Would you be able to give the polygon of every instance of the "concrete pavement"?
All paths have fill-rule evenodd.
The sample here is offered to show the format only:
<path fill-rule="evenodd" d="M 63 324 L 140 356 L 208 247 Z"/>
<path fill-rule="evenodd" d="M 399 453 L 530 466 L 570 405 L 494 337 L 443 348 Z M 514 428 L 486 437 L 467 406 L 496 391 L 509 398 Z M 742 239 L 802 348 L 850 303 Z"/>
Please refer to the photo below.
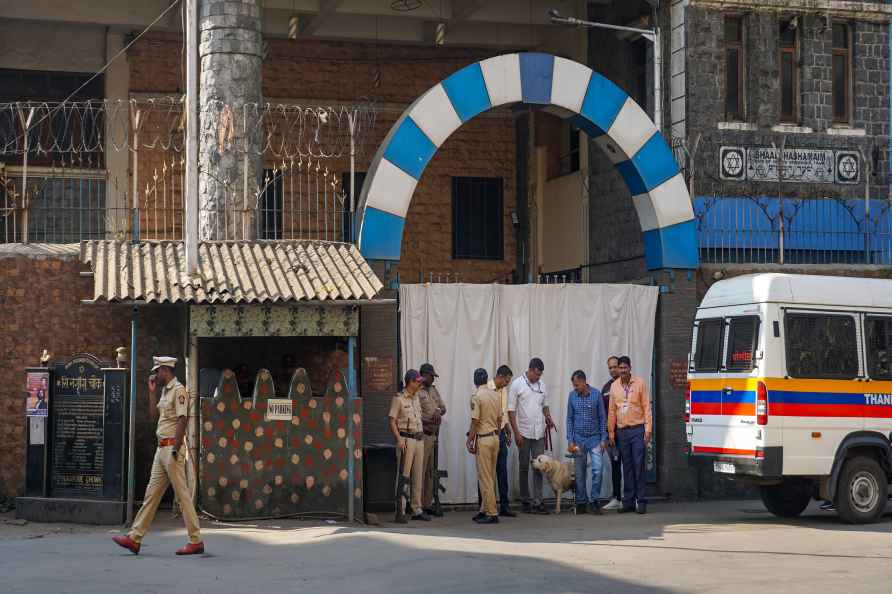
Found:
<path fill-rule="evenodd" d="M 172 552 L 185 541 L 184 528 L 162 511 L 139 556 L 134 556 L 114 545 L 109 538 L 120 531 L 97 527 L 0 524 L 0 592 L 21 593 L 193 593 L 353 592 L 376 593 L 540 592 L 549 594 L 601 592 L 635 593 L 692 592 L 729 593 L 889 592 L 892 575 L 892 516 L 875 525 L 854 527 L 840 523 L 834 514 L 811 510 L 795 521 L 779 521 L 755 501 L 651 504 L 649 515 L 562 516 L 521 516 L 494 526 L 477 526 L 470 521 L 471 513 L 455 512 L 433 522 L 364 527 L 301 521 L 274 521 L 244 524 L 203 523 L 207 555 L 178 559 Z"/>

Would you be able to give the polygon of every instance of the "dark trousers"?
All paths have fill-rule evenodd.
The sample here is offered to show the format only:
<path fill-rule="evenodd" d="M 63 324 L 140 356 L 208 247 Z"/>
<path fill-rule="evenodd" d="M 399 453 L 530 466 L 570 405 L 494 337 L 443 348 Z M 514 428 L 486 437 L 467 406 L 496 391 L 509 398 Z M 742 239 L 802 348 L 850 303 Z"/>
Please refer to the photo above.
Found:
<path fill-rule="evenodd" d="M 611 458 L 612 476 L 612 498 L 619 500 L 622 498 L 621 488 L 622 482 L 622 468 L 621 457 L 618 456 L 615 460 L 612 456 Z"/>
<path fill-rule="evenodd" d="M 645 465 L 645 449 L 646 445 L 644 439 L 645 428 L 642 424 L 634 427 L 617 429 L 617 434 L 622 463 L 622 469 L 624 482 L 622 503 L 625 508 L 634 508 L 636 503 L 640 506 L 646 506 L 645 489 L 646 484 Z"/>
<path fill-rule="evenodd" d="M 507 437 L 505 431 L 499 432 L 499 449 L 496 470 L 496 474 L 498 489 L 499 503 L 500 509 L 505 509 L 509 507 L 508 482 L 507 466 L 508 450 Z"/>

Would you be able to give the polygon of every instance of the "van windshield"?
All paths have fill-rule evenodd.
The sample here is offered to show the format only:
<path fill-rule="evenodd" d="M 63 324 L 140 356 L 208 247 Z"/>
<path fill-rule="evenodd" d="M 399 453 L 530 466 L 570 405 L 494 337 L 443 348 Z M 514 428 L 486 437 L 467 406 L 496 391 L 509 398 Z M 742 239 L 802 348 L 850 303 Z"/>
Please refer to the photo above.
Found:
<path fill-rule="evenodd" d="M 726 361 L 726 368 L 730 371 L 750 371 L 754 368 L 755 354 L 758 343 L 759 327 L 760 321 L 758 316 L 743 316 L 728 319 L 728 349 Z"/>

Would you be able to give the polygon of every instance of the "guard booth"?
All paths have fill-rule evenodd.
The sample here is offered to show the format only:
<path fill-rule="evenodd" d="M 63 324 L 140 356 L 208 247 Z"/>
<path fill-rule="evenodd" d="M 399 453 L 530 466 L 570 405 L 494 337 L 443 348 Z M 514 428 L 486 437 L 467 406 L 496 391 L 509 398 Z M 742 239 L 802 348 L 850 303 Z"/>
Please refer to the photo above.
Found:
<path fill-rule="evenodd" d="M 105 524 L 122 524 L 125 518 L 126 499 L 128 424 L 128 394 L 129 370 L 104 363 L 92 354 L 78 354 L 51 367 L 31 367 L 25 371 L 26 459 L 25 495 L 16 499 L 16 516 L 30 521 Z"/>
<path fill-rule="evenodd" d="M 383 285 L 353 244 L 308 240 L 226 241 L 199 243 L 199 273 L 190 277 L 185 270 L 185 249 L 182 241 L 83 241 L 80 258 L 94 273 L 94 297 L 89 303 L 133 304 L 136 312 L 155 307 L 177 308 L 181 315 L 169 317 L 184 345 L 186 381 L 195 414 L 188 436 L 190 461 L 188 477 L 200 513 L 227 519 L 264 518 L 318 513 L 337 514 L 350 518 L 363 510 L 362 451 L 362 405 L 356 380 L 360 306 L 380 304 L 376 297 Z M 147 360 L 153 353 L 137 353 L 137 360 Z"/>

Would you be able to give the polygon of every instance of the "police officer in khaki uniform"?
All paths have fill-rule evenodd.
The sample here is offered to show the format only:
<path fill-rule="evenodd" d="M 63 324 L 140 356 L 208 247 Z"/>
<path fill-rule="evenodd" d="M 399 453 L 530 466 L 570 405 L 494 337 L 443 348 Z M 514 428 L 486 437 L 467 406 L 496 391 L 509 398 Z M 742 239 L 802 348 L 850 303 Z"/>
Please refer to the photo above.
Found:
<path fill-rule="evenodd" d="M 438 376 L 430 363 L 423 363 L 419 369 L 423 382 L 419 395 L 422 412 L 422 417 L 424 449 L 424 479 L 422 501 L 424 511 L 430 515 L 443 516 L 442 510 L 432 508 L 433 500 L 437 484 L 437 457 L 438 439 L 442 418 L 446 413 L 446 407 L 434 383 Z"/>
<path fill-rule="evenodd" d="M 474 382 L 476 390 L 471 400 L 471 422 L 468 434 L 467 448 L 469 452 L 476 455 L 479 487 L 482 498 L 480 512 L 472 519 L 479 524 L 494 524 L 499 522 L 496 502 L 494 480 L 499 450 L 499 432 L 502 425 L 501 401 L 498 394 L 487 386 L 488 375 L 485 369 L 477 369 L 474 373 Z"/>
<path fill-rule="evenodd" d="M 389 425 L 398 447 L 397 455 L 398 469 L 396 522 L 405 524 L 405 487 L 409 486 L 413 520 L 430 521 L 430 516 L 423 512 L 422 501 L 424 450 L 421 407 L 418 393 L 422 383 L 422 377 L 416 369 L 410 369 L 404 376 L 405 388 L 393 398 L 389 412 Z"/>
<path fill-rule="evenodd" d="M 201 539 L 198 519 L 186 481 L 184 437 L 186 433 L 189 414 L 189 396 L 186 389 L 177 379 L 174 372 L 177 359 L 170 357 L 153 357 L 152 374 L 149 379 L 150 410 L 154 418 L 156 382 L 160 382 L 163 387 L 161 397 L 157 405 L 159 415 L 157 429 L 158 446 L 155 455 L 150 479 L 142 505 L 127 536 L 116 536 L 112 539 L 120 546 L 126 548 L 135 554 L 139 553 L 142 540 L 149 528 L 162 498 L 169 484 L 173 486 L 174 492 L 181 508 L 190 543 L 176 551 L 176 555 L 204 554 L 204 546 Z"/>

